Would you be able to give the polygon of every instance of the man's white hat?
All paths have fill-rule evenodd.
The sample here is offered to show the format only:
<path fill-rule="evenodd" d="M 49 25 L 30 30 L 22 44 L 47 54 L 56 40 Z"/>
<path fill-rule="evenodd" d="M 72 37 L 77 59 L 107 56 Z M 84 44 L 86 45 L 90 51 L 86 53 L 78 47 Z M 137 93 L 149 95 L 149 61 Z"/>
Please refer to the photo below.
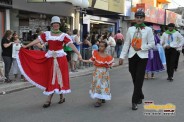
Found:
<path fill-rule="evenodd" d="M 60 23 L 61 24 L 60 18 L 57 16 L 53 16 L 51 20 L 51 24 L 56 23 Z"/>

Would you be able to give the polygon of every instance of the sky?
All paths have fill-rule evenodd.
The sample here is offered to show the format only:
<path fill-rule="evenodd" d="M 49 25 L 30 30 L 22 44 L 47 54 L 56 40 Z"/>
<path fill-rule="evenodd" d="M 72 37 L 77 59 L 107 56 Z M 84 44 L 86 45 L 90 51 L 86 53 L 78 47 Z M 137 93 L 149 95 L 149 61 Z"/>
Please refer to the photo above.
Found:
<path fill-rule="evenodd" d="M 184 7 L 184 3 L 183 0 L 171 0 L 172 2 L 171 3 L 173 4 L 168 7 L 170 8 L 175 8 L 180 7 Z"/>

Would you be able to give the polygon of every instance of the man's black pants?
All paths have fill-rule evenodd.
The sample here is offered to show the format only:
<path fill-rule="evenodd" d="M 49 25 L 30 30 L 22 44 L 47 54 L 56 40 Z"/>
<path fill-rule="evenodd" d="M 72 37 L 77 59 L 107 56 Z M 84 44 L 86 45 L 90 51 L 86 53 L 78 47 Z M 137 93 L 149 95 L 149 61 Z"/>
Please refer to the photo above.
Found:
<path fill-rule="evenodd" d="M 142 88 L 144 79 L 145 71 L 147 63 L 148 58 L 147 60 L 147 58 L 142 59 L 136 54 L 131 58 L 129 58 L 129 71 L 131 74 L 133 82 L 134 88 L 132 99 L 132 103 L 138 103 L 140 99 L 144 99 L 144 95 L 142 91 Z"/>
<path fill-rule="evenodd" d="M 168 78 L 172 78 L 174 74 L 175 63 L 176 61 L 177 54 L 177 50 L 174 48 L 168 48 L 170 49 L 165 49 L 166 62 L 167 70 Z"/>

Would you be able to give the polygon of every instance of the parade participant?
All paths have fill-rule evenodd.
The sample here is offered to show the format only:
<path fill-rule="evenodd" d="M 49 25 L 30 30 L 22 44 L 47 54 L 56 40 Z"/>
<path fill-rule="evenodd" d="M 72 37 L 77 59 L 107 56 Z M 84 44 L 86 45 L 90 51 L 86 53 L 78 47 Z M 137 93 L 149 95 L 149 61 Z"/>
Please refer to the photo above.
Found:
<path fill-rule="evenodd" d="M 77 53 L 80 60 L 82 59 L 80 54 L 76 48 L 73 44 L 71 39 L 68 35 L 68 34 L 63 33 L 59 30 L 61 22 L 60 23 L 60 18 L 57 16 L 53 16 L 51 20 L 51 27 L 52 27 L 51 31 L 47 31 L 41 34 L 37 39 L 25 46 L 22 46 L 25 48 L 21 48 L 17 59 L 20 70 L 27 80 L 39 88 L 43 89 L 44 90 L 44 94 L 48 96 L 47 100 L 43 106 L 45 108 L 49 107 L 50 106 L 52 97 L 54 93 L 59 94 L 60 96 L 59 104 L 65 102 L 65 97 L 64 99 L 63 94 L 69 93 L 72 91 L 70 90 L 69 77 L 68 65 L 67 61 L 66 54 L 63 49 L 63 45 L 66 44 L 66 45 L 71 47 L 74 52 Z M 49 49 L 47 52 L 41 51 L 30 50 L 24 49 L 41 42 L 48 42 L 48 45 Z"/>
<path fill-rule="evenodd" d="M 11 30 L 7 30 L 4 35 L 1 42 L 2 52 L 2 56 L 5 66 L 5 75 L 6 79 L 5 81 L 6 83 L 10 83 L 13 81 L 9 79 L 9 74 L 12 64 L 13 59 L 12 58 L 12 46 L 13 42 L 11 42 L 12 34 Z"/>
<path fill-rule="evenodd" d="M 163 33 L 161 40 L 161 44 L 163 45 L 165 49 L 166 63 L 167 69 L 167 73 L 168 77 L 167 80 L 172 81 L 173 81 L 174 70 L 175 66 L 175 62 L 177 54 L 177 50 L 181 48 L 182 48 L 182 47 L 184 43 L 184 39 L 182 35 L 177 31 L 173 28 L 175 28 L 175 24 L 174 23 L 170 23 L 169 25 L 168 23 L 168 29 L 167 31 Z"/>
<path fill-rule="evenodd" d="M 155 78 L 154 74 L 157 72 L 160 72 L 164 70 L 164 67 L 161 60 L 158 50 L 157 45 L 160 44 L 160 40 L 158 36 L 156 31 L 154 31 L 154 32 L 155 47 L 154 48 L 149 50 L 148 60 L 147 63 L 146 70 L 145 79 L 149 79 L 150 77 L 149 78 L 149 73 L 151 73 L 151 79 L 154 79 Z"/>
<path fill-rule="evenodd" d="M 82 60 L 82 61 L 87 63 L 91 63 L 93 62 L 95 67 L 95 71 L 93 73 L 93 80 L 91 84 L 91 88 L 89 92 L 92 99 L 97 99 L 97 102 L 95 103 L 95 107 L 99 107 L 103 104 L 101 103 L 105 103 L 105 100 L 111 100 L 110 83 L 109 68 L 112 66 L 113 62 L 113 57 L 105 53 L 107 51 L 105 51 L 107 47 L 108 46 L 106 42 L 102 41 L 99 44 L 99 51 L 95 50 L 93 52 L 92 57 L 88 60 Z"/>
<path fill-rule="evenodd" d="M 122 65 L 125 58 L 128 53 L 129 67 L 129 71 L 132 77 L 134 88 L 133 94 L 132 97 L 132 110 L 137 110 L 138 108 L 137 104 L 141 104 L 142 103 L 142 99 L 144 99 L 144 95 L 142 91 L 142 88 L 144 79 L 145 71 L 147 63 L 148 55 L 148 50 L 149 50 L 154 47 L 154 38 L 152 30 L 150 27 L 148 27 L 143 23 L 145 19 L 145 13 L 142 11 L 138 11 L 135 13 L 135 17 L 136 25 L 132 27 L 129 27 L 126 37 L 126 39 L 121 53 L 119 62 L 121 66 Z"/>

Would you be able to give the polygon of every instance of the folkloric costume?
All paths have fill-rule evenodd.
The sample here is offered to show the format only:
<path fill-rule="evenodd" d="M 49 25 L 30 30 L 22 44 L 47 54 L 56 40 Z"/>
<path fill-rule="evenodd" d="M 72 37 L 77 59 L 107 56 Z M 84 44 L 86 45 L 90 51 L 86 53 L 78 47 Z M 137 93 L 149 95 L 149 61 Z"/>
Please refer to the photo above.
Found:
<path fill-rule="evenodd" d="M 144 99 L 144 95 L 142 91 L 143 81 L 144 83 L 144 76 L 147 63 L 148 55 L 148 50 L 152 49 L 154 46 L 154 36 L 151 28 L 146 26 L 143 22 L 142 24 L 136 24 L 135 26 L 131 27 L 129 27 L 124 45 L 120 56 L 121 59 L 125 59 L 125 58 L 128 53 L 129 67 L 129 71 L 132 77 L 134 87 L 134 91 L 132 97 L 132 109 L 135 110 L 136 110 L 137 105 L 135 105 Z M 141 11 L 137 11 L 135 14 L 135 17 L 145 17 L 145 13 Z M 137 51 L 134 48 L 135 47 L 138 49 L 142 49 Z"/>
<path fill-rule="evenodd" d="M 168 76 L 168 80 L 172 81 L 173 79 L 175 64 L 177 54 L 177 50 L 180 50 L 184 44 L 184 38 L 178 31 L 174 30 L 171 31 L 167 30 L 167 31 L 163 33 L 161 40 L 161 44 L 164 44 L 165 52 L 166 60 L 167 72 Z M 172 23 L 171 23 L 167 26 L 170 27 L 174 28 L 176 26 Z M 171 48 L 167 48 L 168 45 Z"/>
<path fill-rule="evenodd" d="M 93 79 L 89 93 L 90 93 L 91 97 L 91 98 L 95 99 L 96 98 L 100 99 L 111 100 L 110 83 L 109 69 L 112 65 L 113 64 L 113 60 L 114 60 L 112 56 L 109 55 L 105 57 L 100 56 L 99 52 L 97 51 L 93 51 L 93 54 L 91 58 L 89 59 L 94 62 L 95 67 L 95 71 L 93 73 Z"/>
<path fill-rule="evenodd" d="M 164 66 L 163 65 L 158 51 L 157 44 L 160 44 L 160 40 L 156 34 L 154 36 L 155 44 L 155 48 L 150 50 L 149 51 L 147 64 L 146 69 L 147 74 L 149 72 L 154 73 L 155 72 L 159 72 L 164 70 Z"/>
<path fill-rule="evenodd" d="M 22 73 L 27 80 L 34 85 L 41 89 L 45 90 L 44 93 L 46 95 L 50 95 L 54 93 L 59 94 L 71 93 L 69 82 L 69 78 L 68 65 L 67 61 L 66 54 L 63 49 L 64 44 L 68 45 L 73 42 L 72 41 L 68 35 L 64 33 L 58 36 L 52 36 L 50 31 L 46 31 L 38 37 L 41 42 L 48 42 L 48 46 L 49 48 L 48 52 L 46 52 L 35 50 L 29 50 L 22 48 L 21 48 L 17 59 L 18 65 Z"/>

